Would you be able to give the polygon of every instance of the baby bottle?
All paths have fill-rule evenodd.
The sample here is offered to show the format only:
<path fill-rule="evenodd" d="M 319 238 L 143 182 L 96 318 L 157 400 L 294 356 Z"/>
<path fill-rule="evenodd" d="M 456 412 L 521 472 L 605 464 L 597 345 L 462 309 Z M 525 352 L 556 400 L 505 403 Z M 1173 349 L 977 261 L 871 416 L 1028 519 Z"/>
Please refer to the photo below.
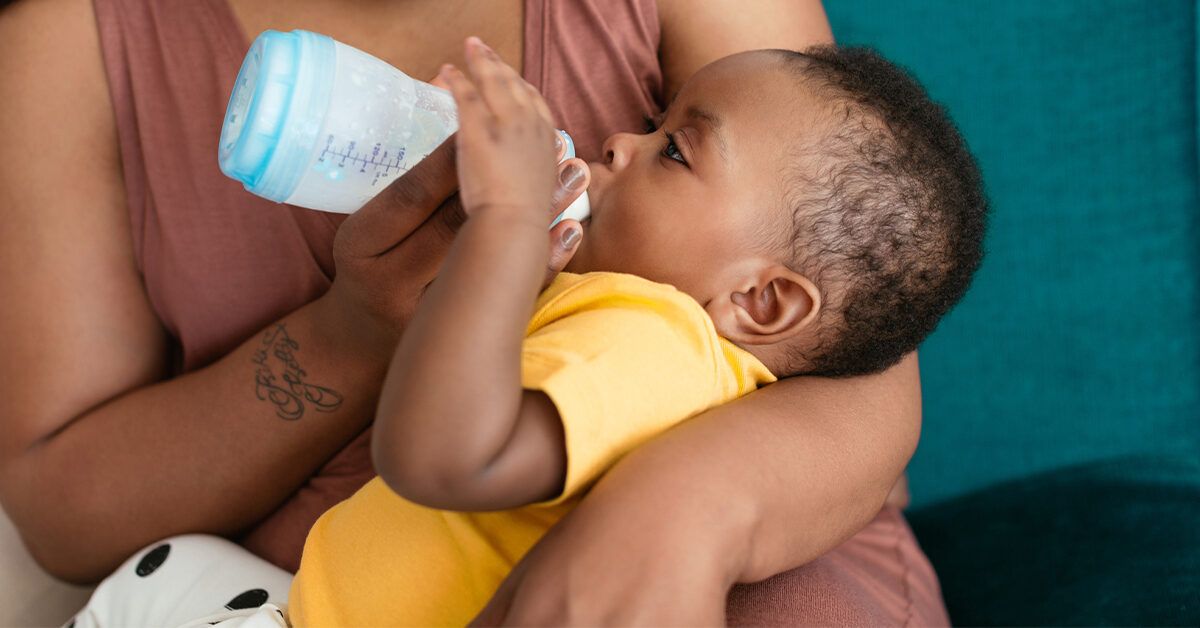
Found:
<path fill-rule="evenodd" d="M 431 152 L 458 128 L 456 107 L 450 92 L 412 78 L 377 58 L 320 34 L 299 30 L 286 33 L 268 30 L 254 40 L 236 79 L 223 124 L 219 148 L 219 165 L 226 175 L 242 183 L 247 191 L 276 202 L 330 212 L 353 213 Z M 585 192 L 555 222 L 567 217 L 582 220 L 590 211 Z M 563 132 L 567 158 L 575 155 L 571 137 Z"/>

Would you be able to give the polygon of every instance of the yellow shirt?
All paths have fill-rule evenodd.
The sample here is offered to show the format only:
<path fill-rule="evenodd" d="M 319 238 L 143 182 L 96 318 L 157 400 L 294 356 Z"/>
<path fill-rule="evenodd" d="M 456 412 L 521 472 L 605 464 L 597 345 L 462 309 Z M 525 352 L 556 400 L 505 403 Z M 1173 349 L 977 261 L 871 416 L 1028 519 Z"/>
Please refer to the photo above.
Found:
<path fill-rule="evenodd" d="M 539 297 L 523 344 L 522 381 L 524 388 L 546 392 L 557 408 L 564 426 L 567 469 L 563 493 L 553 500 L 508 511 L 468 513 L 433 510 L 404 500 L 376 477 L 353 496 L 324 513 L 310 532 L 289 599 L 289 618 L 296 626 L 465 625 L 482 609 L 514 565 L 616 460 L 653 436 L 694 415 L 776 380 L 754 356 L 719 337 L 701 304 L 675 288 L 630 275 L 612 273 L 562 274 Z"/>

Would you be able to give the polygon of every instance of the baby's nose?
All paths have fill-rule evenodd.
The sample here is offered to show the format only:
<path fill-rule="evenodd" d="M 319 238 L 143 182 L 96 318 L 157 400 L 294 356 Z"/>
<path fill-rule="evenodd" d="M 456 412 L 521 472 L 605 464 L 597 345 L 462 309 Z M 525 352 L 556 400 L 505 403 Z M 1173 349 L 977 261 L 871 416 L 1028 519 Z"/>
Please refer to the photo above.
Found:
<path fill-rule="evenodd" d="M 633 140 L 638 136 L 628 133 L 618 133 L 609 137 L 602 146 L 604 163 L 614 169 L 619 169 L 624 167 L 630 158 L 631 150 L 632 152 Z"/>

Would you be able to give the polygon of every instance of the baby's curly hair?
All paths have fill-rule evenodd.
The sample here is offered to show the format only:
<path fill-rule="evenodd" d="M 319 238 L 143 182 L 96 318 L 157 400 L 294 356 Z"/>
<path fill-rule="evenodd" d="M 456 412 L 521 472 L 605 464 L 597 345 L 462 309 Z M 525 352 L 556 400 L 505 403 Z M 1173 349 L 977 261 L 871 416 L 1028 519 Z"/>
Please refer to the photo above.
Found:
<path fill-rule="evenodd" d="M 930 334 L 939 321 L 964 294 L 982 258 L 987 206 L 978 166 L 945 109 L 933 101 L 915 79 L 870 49 L 823 46 L 802 51 L 772 50 L 810 88 L 827 97 L 830 124 L 819 143 L 798 149 L 785 174 L 785 203 L 793 218 L 791 268 L 815 280 L 823 299 L 817 346 L 794 350 L 790 356 L 791 373 L 848 376 L 878 372 L 898 362 Z"/>

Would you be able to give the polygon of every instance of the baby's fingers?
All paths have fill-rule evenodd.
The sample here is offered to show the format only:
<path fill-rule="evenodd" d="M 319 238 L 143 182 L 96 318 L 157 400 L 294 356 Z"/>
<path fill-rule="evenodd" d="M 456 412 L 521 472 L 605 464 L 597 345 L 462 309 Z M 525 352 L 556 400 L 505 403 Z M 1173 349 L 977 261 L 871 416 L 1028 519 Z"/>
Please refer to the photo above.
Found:
<path fill-rule="evenodd" d="M 476 37 L 469 37 L 466 44 L 467 48 L 468 69 L 479 78 L 488 77 L 486 81 L 480 80 L 480 89 L 484 98 L 488 103 L 494 114 L 502 117 L 509 112 L 510 105 L 513 110 L 521 107 L 532 106 L 536 113 L 550 125 L 554 125 L 553 115 L 543 97 L 533 86 L 523 79 L 517 71 L 506 63 L 489 47 Z M 495 90 L 493 99 L 493 86 Z"/>
<path fill-rule="evenodd" d="M 446 81 L 442 76 L 440 71 L 434 78 L 429 81 L 429 85 L 430 84 L 441 89 L 449 91 L 450 89 L 449 85 Z"/>
<path fill-rule="evenodd" d="M 518 113 L 530 105 L 528 94 L 523 87 L 524 80 L 490 48 L 476 37 L 469 37 L 466 41 L 465 55 L 467 63 L 467 68 L 479 89 L 482 97 L 494 115 L 500 118 L 505 118 Z"/>
<path fill-rule="evenodd" d="M 555 126 L 553 116 L 547 104 L 541 94 L 530 84 L 522 79 L 521 82 L 528 95 L 530 101 L 536 109 L 539 115 L 551 126 Z"/>
<path fill-rule="evenodd" d="M 458 135 L 471 137 L 481 129 L 486 128 L 492 115 L 486 103 L 483 99 L 479 91 L 469 78 L 451 64 L 442 65 L 439 76 L 447 85 L 454 98 L 458 111 L 460 130 Z"/>

